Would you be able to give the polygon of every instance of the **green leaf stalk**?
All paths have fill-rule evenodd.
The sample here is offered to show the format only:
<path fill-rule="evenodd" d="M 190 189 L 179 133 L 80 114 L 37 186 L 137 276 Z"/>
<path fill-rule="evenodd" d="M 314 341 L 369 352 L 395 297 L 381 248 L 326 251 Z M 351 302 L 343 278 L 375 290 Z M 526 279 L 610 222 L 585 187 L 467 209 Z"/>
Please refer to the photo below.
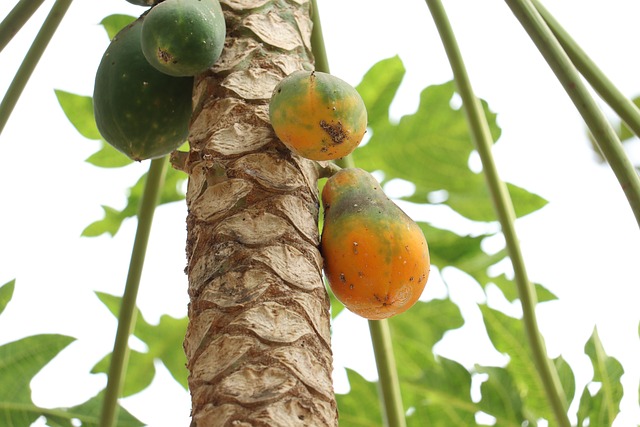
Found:
<path fill-rule="evenodd" d="M 100 427 L 112 427 L 117 416 L 118 400 L 125 375 L 129 352 L 128 341 L 135 326 L 135 321 L 137 312 L 136 301 L 155 209 L 158 203 L 167 168 L 167 157 L 151 160 L 147 179 L 138 212 L 138 221 L 122 303 L 118 317 L 118 324 L 114 346 L 109 369 L 107 386 L 104 397 L 100 423 Z"/>
<path fill-rule="evenodd" d="M 1 134 L 22 92 L 47 46 L 52 37 L 69 7 L 72 0 L 57 0 L 51 10 L 41 27 L 8 89 L 0 105 L 0 134 Z"/>
<path fill-rule="evenodd" d="M 637 221 L 640 227 L 640 177 L 627 156 L 621 143 L 612 127 L 591 96 L 571 60 L 530 0 L 505 0 L 505 1 L 537 47 L 562 85 L 586 123 L 595 141 L 604 157 L 610 165 L 624 192 Z"/>
<path fill-rule="evenodd" d="M 571 425 L 567 415 L 567 404 L 565 395 L 560 383 L 557 371 L 548 358 L 544 342 L 538 327 L 535 311 L 537 300 L 534 288 L 528 277 L 515 229 L 514 221 L 515 217 L 514 208 L 505 184 L 500 178 L 491 152 L 493 143 L 486 119 L 479 101 L 474 94 L 457 42 L 442 3 L 438 0 L 426 0 L 448 56 L 464 109 L 467 115 L 472 136 L 483 165 L 483 170 L 506 243 L 507 249 L 513 266 L 516 284 L 523 311 L 523 321 L 533 358 L 550 405 L 556 418 L 557 425 L 567 427 Z"/>
<path fill-rule="evenodd" d="M 369 326 L 379 378 L 380 387 L 384 409 L 385 425 L 389 427 L 405 427 L 406 423 L 397 371 L 393 351 L 393 345 L 387 319 L 381 320 L 369 320 Z M 329 65 L 325 48 L 317 5 L 317 1 L 314 0 L 312 13 L 313 27 L 311 43 L 317 71 L 329 73 Z M 340 168 L 355 167 L 352 156 L 350 155 L 335 161 Z"/>

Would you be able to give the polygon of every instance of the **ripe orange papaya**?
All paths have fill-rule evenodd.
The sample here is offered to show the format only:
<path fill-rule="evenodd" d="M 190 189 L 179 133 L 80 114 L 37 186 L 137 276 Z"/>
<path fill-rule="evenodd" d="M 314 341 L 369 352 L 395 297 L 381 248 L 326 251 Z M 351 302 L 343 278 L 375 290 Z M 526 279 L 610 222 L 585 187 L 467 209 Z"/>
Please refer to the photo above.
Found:
<path fill-rule="evenodd" d="M 153 68 L 144 57 L 141 50 L 140 39 L 143 18 L 139 18 L 119 32 L 113 39 L 104 54 L 96 72 L 93 97 L 94 113 L 98 129 L 105 140 L 132 159 L 137 161 L 164 156 L 177 148 L 187 139 L 191 112 L 193 77 L 172 77 Z"/>
<path fill-rule="evenodd" d="M 152 8 L 145 17 L 141 37 L 142 52 L 151 65 L 158 70 L 172 76 L 194 76 L 205 71 L 212 66 L 220 56 L 225 42 L 226 26 L 222 10 L 218 0 L 166 0 Z"/>
<path fill-rule="evenodd" d="M 368 319 L 383 319 L 406 311 L 418 300 L 427 282 L 430 270 L 430 260 L 427 242 L 420 227 L 386 196 L 373 176 L 361 169 L 349 168 L 338 172 L 328 179 L 322 193 L 322 199 L 325 211 L 324 224 L 321 239 L 321 250 L 324 260 L 324 270 L 330 286 L 337 298 L 351 311 Z"/>
<path fill-rule="evenodd" d="M 284 78 L 275 88 L 270 101 L 269 110 L 271 123 L 278 138 L 292 151 L 303 157 L 313 160 L 331 160 L 341 158 L 351 153 L 360 143 L 366 131 L 367 123 L 367 112 L 363 100 L 355 89 L 343 80 L 329 74 L 315 71 L 297 71 Z"/>

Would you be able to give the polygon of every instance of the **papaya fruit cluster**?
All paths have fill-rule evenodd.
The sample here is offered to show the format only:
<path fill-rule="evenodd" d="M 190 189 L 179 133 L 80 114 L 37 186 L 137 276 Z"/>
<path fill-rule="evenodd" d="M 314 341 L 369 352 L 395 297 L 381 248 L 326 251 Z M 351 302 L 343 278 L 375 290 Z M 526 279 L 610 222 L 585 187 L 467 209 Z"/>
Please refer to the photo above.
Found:
<path fill-rule="evenodd" d="M 427 243 L 421 228 L 386 196 L 373 176 L 361 169 L 351 168 L 341 170 L 328 179 L 321 195 L 325 212 L 321 243 L 325 275 L 334 294 L 350 311 L 371 320 L 387 318 L 406 311 L 418 300 L 426 284 L 430 269 L 430 261 Z M 270 120 L 277 137 L 293 152 L 308 159 L 320 161 L 339 159 L 352 153 L 363 139 L 367 125 L 367 111 L 363 100 L 354 87 L 334 76 L 316 71 L 297 71 L 284 78 L 274 89 L 269 105 Z"/>
<path fill-rule="evenodd" d="M 387 318 L 405 311 L 415 304 L 424 290 L 430 271 L 430 260 L 427 242 L 420 227 L 387 197 L 374 177 L 363 169 L 349 168 L 339 171 L 329 178 L 322 191 L 322 200 L 324 208 L 324 224 L 321 239 L 321 250 L 324 260 L 324 271 L 333 293 L 349 310 L 365 318 L 374 320 Z"/>
<path fill-rule="evenodd" d="M 103 56 L 96 73 L 93 97 L 95 118 L 98 129 L 105 140 L 132 159 L 137 161 L 164 156 L 179 147 L 187 138 L 192 109 L 191 101 L 194 75 L 204 72 L 215 63 L 223 50 L 226 28 L 223 13 L 218 0 L 166 0 L 159 3 L 153 0 L 127 0 L 134 4 L 152 7 L 131 24 L 124 28 L 113 38 Z"/>

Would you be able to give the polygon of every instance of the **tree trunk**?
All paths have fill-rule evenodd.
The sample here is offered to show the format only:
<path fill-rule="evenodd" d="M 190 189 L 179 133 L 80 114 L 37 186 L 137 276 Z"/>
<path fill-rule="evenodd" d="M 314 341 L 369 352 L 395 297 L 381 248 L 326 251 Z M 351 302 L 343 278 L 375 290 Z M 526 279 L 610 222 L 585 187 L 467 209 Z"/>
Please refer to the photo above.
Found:
<path fill-rule="evenodd" d="M 221 0 L 227 24 L 227 40 L 222 56 L 209 74 L 197 77 L 194 89 L 194 112 L 190 134 L 191 149 L 184 166 L 189 175 L 187 195 L 187 245 L 189 289 L 189 323 L 184 343 L 192 402 L 192 426 L 337 426 L 337 412 L 331 377 L 332 368 L 329 303 L 321 276 L 322 259 L 319 253 L 317 175 L 314 163 L 293 155 L 274 135 L 268 116 L 268 101 L 275 84 L 296 69 L 312 69 L 310 2 L 305 0 Z"/>

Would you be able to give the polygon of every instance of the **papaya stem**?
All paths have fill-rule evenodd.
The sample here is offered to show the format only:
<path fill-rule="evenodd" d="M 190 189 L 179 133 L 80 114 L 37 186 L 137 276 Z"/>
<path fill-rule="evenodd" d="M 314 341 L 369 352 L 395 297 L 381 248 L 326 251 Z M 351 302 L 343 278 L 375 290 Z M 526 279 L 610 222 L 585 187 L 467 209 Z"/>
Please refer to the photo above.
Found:
<path fill-rule="evenodd" d="M 556 37 L 567 54 L 577 69 L 602 98 L 628 126 L 634 134 L 640 137 L 640 109 L 628 98 L 623 95 L 620 91 L 597 66 L 545 7 L 537 0 L 532 0 L 533 4 Z"/>
<path fill-rule="evenodd" d="M 548 401 L 552 408 L 559 426 L 567 427 L 571 425 L 567 415 L 567 402 L 555 367 L 548 358 L 543 338 L 538 327 L 535 311 L 537 300 L 534 288 L 528 277 L 515 229 L 515 215 L 513 205 L 505 184 L 499 177 L 492 153 L 493 141 L 485 115 L 480 103 L 474 93 L 454 34 L 444 8 L 439 0 L 426 0 L 442 41 L 452 69 L 460 97 L 461 96 L 473 139 L 482 162 L 484 173 L 513 267 L 516 284 L 523 311 L 523 321 L 533 358 Z"/>
<path fill-rule="evenodd" d="M 57 0 L 53 6 L 41 27 L 8 89 L 0 105 L 0 135 L 22 92 L 47 46 L 69 7 L 72 0 Z"/>
<path fill-rule="evenodd" d="M 7 45 L 44 1 L 45 0 L 20 0 L 0 23 L 0 53 Z"/>
<path fill-rule="evenodd" d="M 341 167 L 340 167 L 336 164 L 332 162 L 329 162 L 324 165 L 319 164 L 321 163 L 316 163 L 316 170 L 317 168 L 319 178 L 329 178 L 342 169 Z"/>
<path fill-rule="evenodd" d="M 604 157 L 610 165 L 624 192 L 638 224 L 640 227 L 640 177 L 625 152 L 623 146 L 612 127 L 598 107 L 582 81 L 578 72 L 559 42 L 533 5 L 530 0 L 505 0 L 505 1 L 537 47 L 555 74 L 586 123 L 596 143 Z"/>
<path fill-rule="evenodd" d="M 139 208 L 137 229 L 135 235 L 125 288 L 118 317 L 118 323 L 115 341 L 110 363 L 107 385 L 103 402 L 100 424 L 100 427 L 114 427 L 118 408 L 117 402 L 120 395 L 128 361 L 129 353 L 128 340 L 134 329 L 137 312 L 136 301 L 155 209 L 158 203 L 166 172 L 168 161 L 168 156 L 151 161 Z"/>
<path fill-rule="evenodd" d="M 385 409 L 384 416 L 387 427 L 405 427 L 406 423 L 395 360 L 392 341 L 387 319 L 375 321 L 369 321 L 369 327 L 379 379 L 381 396 Z M 329 64 L 327 57 L 317 5 L 317 0 L 312 0 L 312 12 L 313 28 L 311 42 L 317 71 L 330 73 Z M 343 158 L 335 160 L 335 165 L 340 168 L 351 168 L 356 166 L 351 153 Z"/>
<path fill-rule="evenodd" d="M 312 17 L 313 25 L 311 37 L 311 44 L 314 57 L 315 67 L 316 71 L 330 73 L 329 69 L 330 69 L 325 46 L 319 12 L 317 4 L 317 0 L 312 0 Z"/>
<path fill-rule="evenodd" d="M 375 358 L 384 410 L 384 416 L 387 427 L 406 427 L 406 422 L 396 365 L 393 350 L 393 345 L 388 320 L 383 318 L 382 320 L 369 320 L 368 322 Z"/>

